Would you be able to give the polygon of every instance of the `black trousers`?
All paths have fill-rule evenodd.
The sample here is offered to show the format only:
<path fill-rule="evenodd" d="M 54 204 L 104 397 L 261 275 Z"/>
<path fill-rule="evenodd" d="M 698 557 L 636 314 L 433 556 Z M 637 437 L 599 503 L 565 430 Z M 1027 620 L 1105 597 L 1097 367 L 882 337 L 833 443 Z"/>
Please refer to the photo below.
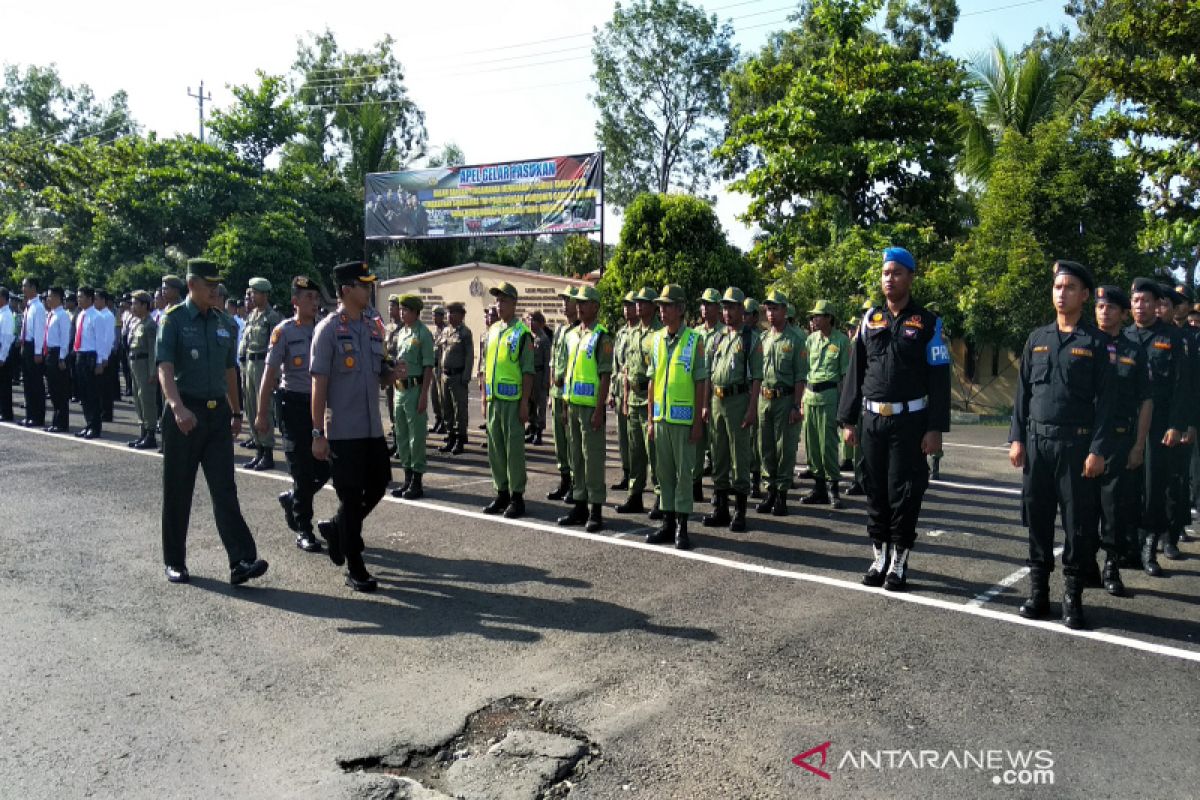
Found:
<path fill-rule="evenodd" d="M 330 462 L 315 459 L 312 454 L 312 443 L 311 396 L 305 393 L 277 391 L 276 396 L 278 404 L 276 417 L 281 431 L 283 448 L 293 481 L 292 496 L 292 506 L 299 530 L 312 533 L 313 498 L 330 478 Z"/>
<path fill-rule="evenodd" d="M 45 376 L 50 398 L 53 408 L 52 424 L 60 429 L 65 430 L 69 428 L 71 378 L 64 359 L 57 348 L 51 348 L 45 362 Z"/>
<path fill-rule="evenodd" d="M 98 435 L 102 432 L 103 427 L 99 392 L 100 388 L 100 376 L 95 375 L 97 360 L 95 352 L 88 351 L 75 353 L 75 373 L 76 389 L 80 398 L 86 427 Z"/>
<path fill-rule="evenodd" d="M 1106 471 L 1097 481 L 1097 496 L 1094 500 L 1100 513 L 1090 515 L 1086 521 L 1093 526 L 1085 540 L 1090 547 L 1089 556 L 1094 561 L 1097 545 L 1115 560 L 1138 559 L 1138 526 L 1141 506 L 1142 476 L 1140 470 L 1128 470 L 1127 465 L 1129 451 L 1133 443 L 1133 434 L 1126 434 L 1118 440 L 1116 450 L 1106 467 Z"/>
<path fill-rule="evenodd" d="M 100 390 L 101 412 L 105 420 L 111 421 L 114 413 L 114 402 L 120 396 L 119 373 L 119 352 L 114 349 L 106 363 L 104 371 L 100 378 Z"/>
<path fill-rule="evenodd" d="M 36 425 L 45 426 L 46 400 L 46 394 L 44 381 L 45 367 L 44 361 L 40 364 L 35 361 L 35 354 L 37 350 L 33 342 L 25 341 L 22 345 L 22 366 L 25 403 L 25 418 L 32 421 Z"/>
<path fill-rule="evenodd" d="M 363 552 L 362 528 L 365 519 L 383 497 L 391 479 L 391 467 L 390 456 L 385 437 L 330 441 L 331 461 L 331 478 L 340 503 L 332 521 L 337 527 L 342 551 L 349 556 L 357 556 Z"/>
<path fill-rule="evenodd" d="M 212 409 L 203 401 L 185 398 L 184 404 L 196 417 L 197 425 L 186 435 L 178 429 L 173 412 L 168 407 L 162 416 L 163 480 L 162 537 L 164 564 L 176 568 L 186 567 L 186 541 L 197 471 L 202 468 L 209 489 L 217 530 L 232 565 L 241 560 L 257 559 L 255 542 L 240 510 L 234 474 L 233 438 L 230 426 L 231 411 L 226 400 L 216 401 Z"/>
<path fill-rule="evenodd" d="M 1191 479 L 1192 453 L 1195 443 L 1181 445 L 1171 449 L 1172 467 L 1172 478 L 1175 485 L 1168 494 L 1169 528 L 1174 534 L 1180 532 L 1191 523 Z"/>
<path fill-rule="evenodd" d="M 120 368 L 124 378 L 125 395 L 133 395 L 133 381 L 128 349 L 122 345 L 121 352 Z"/>
<path fill-rule="evenodd" d="M 1140 527 L 1152 533 L 1165 533 L 1178 513 L 1178 505 L 1187 503 L 1186 493 L 1182 493 L 1178 475 L 1180 459 L 1179 452 L 1185 449 L 1181 447 L 1169 448 L 1160 443 L 1166 431 L 1152 427 L 1147 440 L 1144 464 L 1140 472 L 1143 480 L 1143 488 Z"/>
<path fill-rule="evenodd" d="M 862 424 L 863 483 L 868 505 L 867 533 L 873 541 L 883 544 L 890 543 L 906 550 L 915 544 L 917 522 L 924 494 L 929 482 L 928 464 L 921 450 L 921 441 L 927 431 L 927 412 L 921 411 L 887 417 L 864 410 Z"/>
<path fill-rule="evenodd" d="M 1090 448 L 1090 438 L 1078 437 L 1067 439 L 1051 438 L 1029 433 L 1027 437 L 1022 496 L 1024 514 L 1029 533 L 1028 567 L 1050 573 L 1054 571 L 1054 524 L 1057 513 L 1061 511 L 1062 525 L 1065 535 L 1065 545 L 1062 558 L 1064 576 L 1082 575 L 1086 558 L 1094 559 L 1097 504 L 1100 480 L 1083 478 L 1084 463 Z"/>
<path fill-rule="evenodd" d="M 11 354 L 15 351 L 0 353 L 0 419 L 10 421 L 14 419 L 13 404 L 13 374 L 17 360 Z"/>

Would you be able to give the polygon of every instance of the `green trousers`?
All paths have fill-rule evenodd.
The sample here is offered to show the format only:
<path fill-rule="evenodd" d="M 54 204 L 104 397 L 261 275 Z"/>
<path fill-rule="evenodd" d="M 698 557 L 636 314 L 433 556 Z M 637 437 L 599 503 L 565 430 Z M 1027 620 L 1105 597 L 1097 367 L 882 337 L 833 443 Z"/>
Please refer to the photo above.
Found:
<path fill-rule="evenodd" d="M 714 397 L 712 401 L 711 444 L 713 467 L 713 483 L 716 491 L 733 492 L 740 494 L 748 494 L 750 490 L 750 475 L 753 470 L 752 453 L 753 426 L 745 428 L 740 427 L 750 402 L 749 394 L 744 394 L 724 398 Z"/>
<path fill-rule="evenodd" d="M 140 359 L 131 362 L 131 372 L 133 380 L 134 402 L 142 433 L 154 432 L 159 421 L 159 413 L 157 393 L 157 384 L 154 372 L 155 367 L 150 359 Z"/>
<path fill-rule="evenodd" d="M 693 510 L 692 489 L 692 472 L 697 451 L 696 445 L 689 441 L 692 426 L 660 422 L 654 422 L 655 452 L 662 511 L 688 515 Z"/>
<path fill-rule="evenodd" d="M 649 439 L 649 431 L 647 411 L 649 407 L 645 405 L 637 406 L 631 405 L 628 419 L 629 431 L 630 466 L 630 480 L 629 491 L 630 495 L 639 494 L 645 491 L 648 478 L 657 494 L 658 484 L 656 475 L 657 471 L 655 460 L 655 443 Z"/>
<path fill-rule="evenodd" d="M 696 445 L 696 453 L 692 476 L 693 481 L 702 481 L 705 457 L 711 446 L 711 438 L 710 433 L 711 421 L 710 424 L 704 426 L 702 435 L 699 441 Z M 710 412 L 710 422 L 711 420 L 711 410 Z"/>
<path fill-rule="evenodd" d="M 571 467 L 569 433 L 565 418 L 566 402 L 560 397 L 554 397 L 551 402 L 552 424 L 555 446 L 556 467 L 560 473 L 570 473 Z"/>
<path fill-rule="evenodd" d="M 618 448 L 621 468 L 623 476 L 629 477 L 630 471 L 629 426 L 628 416 L 621 413 L 619 405 L 616 411 L 616 423 L 618 442 Z"/>
<path fill-rule="evenodd" d="M 524 431 L 520 421 L 519 402 L 492 399 L 487 405 L 487 424 L 488 456 L 494 487 L 497 492 L 508 491 L 512 493 L 521 493 L 525 491 L 527 475 L 526 470 Z"/>
<path fill-rule="evenodd" d="M 790 489 L 794 472 L 800 425 L 790 423 L 789 418 L 794 402 L 790 396 L 772 399 L 760 398 L 758 411 L 759 425 L 759 439 L 764 476 L 768 487 L 777 491 L 786 491 Z"/>
<path fill-rule="evenodd" d="M 428 412 L 418 413 L 418 407 L 421 391 L 419 384 L 405 389 L 397 388 L 395 392 L 395 404 L 393 420 L 398 458 L 401 466 L 406 470 L 424 474 L 427 468 L 426 447 Z"/>
<path fill-rule="evenodd" d="M 447 427 L 448 432 L 464 443 L 468 440 L 469 409 L 468 386 L 462 375 L 442 377 L 443 420 Z"/>
<path fill-rule="evenodd" d="M 603 504 L 606 499 L 605 462 L 606 458 L 606 430 L 603 426 L 599 431 L 592 430 L 591 420 L 595 408 L 569 404 L 568 422 L 571 450 L 571 470 L 573 478 L 572 496 L 575 502 L 585 502 L 589 504 Z"/>
<path fill-rule="evenodd" d="M 243 386 L 246 429 L 258 447 L 269 448 L 274 448 L 274 435 L 275 425 L 273 404 L 269 404 L 264 408 L 258 408 L 258 393 L 265 367 L 265 360 L 256 360 L 248 359 L 243 370 Z M 255 423 L 259 413 L 269 415 L 268 433 L 260 435 L 255 429 Z"/>
<path fill-rule="evenodd" d="M 838 392 L 835 386 L 820 393 L 806 392 L 803 399 L 804 417 L 802 422 L 804 444 L 809 468 L 816 477 L 831 481 L 838 481 L 840 477 L 838 457 L 838 433 L 837 414 Z"/>

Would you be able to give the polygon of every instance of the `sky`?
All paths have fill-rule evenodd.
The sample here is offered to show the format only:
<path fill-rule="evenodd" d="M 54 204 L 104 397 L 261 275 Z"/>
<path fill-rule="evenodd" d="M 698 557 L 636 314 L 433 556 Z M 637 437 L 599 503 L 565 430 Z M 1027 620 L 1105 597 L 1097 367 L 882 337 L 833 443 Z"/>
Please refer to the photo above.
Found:
<path fill-rule="evenodd" d="M 439 3 L 292 0 L 288 2 L 213 0 L 203 4 L 137 0 L 60 0 L 48 6 L 26 0 L 0 0 L 0 63 L 22 65 L 56 63 L 66 84 L 87 83 L 100 99 L 125 89 L 133 117 L 148 131 L 163 137 L 199 130 L 196 94 L 201 80 L 215 107 L 226 107 L 233 100 L 228 86 L 256 83 L 255 69 L 282 75 L 290 68 L 300 36 L 330 28 L 343 51 L 365 49 L 389 33 L 395 40 L 395 54 L 405 67 L 410 96 L 424 112 L 431 148 L 453 141 L 463 149 L 470 164 L 595 151 L 595 109 L 587 95 L 592 91 L 590 49 L 592 31 L 611 18 L 614 0 L 444 0 Z M 1012 50 L 1026 43 L 1038 28 L 1070 25 L 1061 0 L 960 0 L 960 18 L 948 50 L 963 59 L 987 49 L 996 37 Z M 705 0 L 699 5 L 733 24 L 742 54 L 756 53 L 771 32 L 783 28 L 798 5 L 783 0 Z M 736 218 L 745 209 L 745 199 L 718 186 L 718 213 L 733 243 L 747 249 L 754 232 Z M 606 208 L 606 239 L 616 241 L 620 218 Z"/>

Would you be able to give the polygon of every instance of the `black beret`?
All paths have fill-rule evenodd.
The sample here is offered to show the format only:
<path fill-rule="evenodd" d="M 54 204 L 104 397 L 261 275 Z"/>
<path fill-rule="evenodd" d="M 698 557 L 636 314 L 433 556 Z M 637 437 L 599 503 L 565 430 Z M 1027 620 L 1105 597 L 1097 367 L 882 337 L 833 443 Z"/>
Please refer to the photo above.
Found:
<path fill-rule="evenodd" d="M 1077 262 L 1062 260 L 1057 260 L 1054 265 L 1054 275 L 1065 274 L 1071 275 L 1082 281 L 1088 290 L 1094 290 L 1096 285 L 1094 277 L 1091 271 L 1085 266 Z"/>
<path fill-rule="evenodd" d="M 1174 305 L 1191 304 L 1191 299 L 1190 292 L 1187 286 L 1181 285 L 1175 285 L 1170 287 L 1169 295 Z"/>
<path fill-rule="evenodd" d="M 1096 290 L 1096 298 L 1097 302 L 1104 302 L 1108 304 L 1116 305 L 1126 310 L 1131 310 L 1131 305 L 1128 295 L 1118 287 L 1111 285 L 1101 285 Z"/>
<path fill-rule="evenodd" d="M 307 276 L 300 275 L 294 277 L 291 283 L 291 287 L 293 292 L 304 290 L 317 290 L 318 288 L 315 282 Z"/>
<path fill-rule="evenodd" d="M 1139 293 L 1139 292 L 1152 294 L 1158 299 L 1163 299 L 1165 295 L 1162 285 L 1153 279 L 1142 277 L 1134 279 L 1132 286 L 1132 293 Z"/>
<path fill-rule="evenodd" d="M 336 265 L 333 270 L 333 276 L 338 286 L 348 285 L 360 282 L 370 283 L 375 281 L 375 276 L 371 274 L 366 263 L 359 261 L 355 261 Z"/>

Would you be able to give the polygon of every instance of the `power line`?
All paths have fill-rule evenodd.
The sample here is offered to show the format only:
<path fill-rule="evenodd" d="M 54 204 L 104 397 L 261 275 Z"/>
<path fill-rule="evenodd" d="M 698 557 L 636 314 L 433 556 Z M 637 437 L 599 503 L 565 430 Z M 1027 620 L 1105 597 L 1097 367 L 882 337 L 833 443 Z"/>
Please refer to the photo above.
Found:
<path fill-rule="evenodd" d="M 193 94 L 189 86 L 187 90 L 189 97 L 196 98 L 198 102 L 199 114 L 199 139 L 200 143 L 204 143 L 204 104 L 206 100 L 211 101 L 212 99 L 211 93 L 206 94 L 204 88 L 204 84 L 201 80 L 197 94 Z"/>

